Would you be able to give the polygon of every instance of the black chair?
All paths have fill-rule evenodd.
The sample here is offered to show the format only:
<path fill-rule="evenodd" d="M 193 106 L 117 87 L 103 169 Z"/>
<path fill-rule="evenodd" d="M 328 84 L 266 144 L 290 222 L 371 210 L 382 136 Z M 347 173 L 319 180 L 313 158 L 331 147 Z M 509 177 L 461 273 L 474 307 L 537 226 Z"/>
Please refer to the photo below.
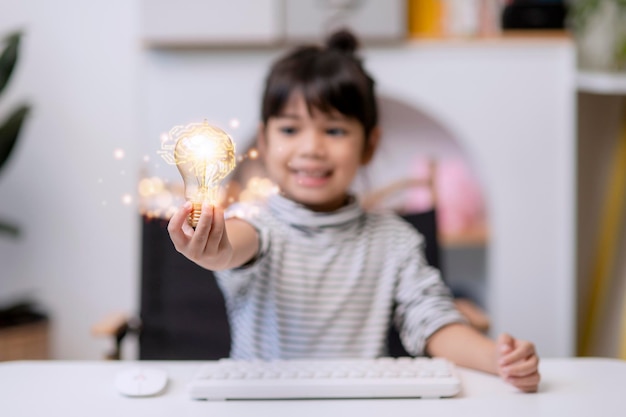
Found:
<path fill-rule="evenodd" d="M 402 215 L 402 218 L 413 226 L 424 236 L 425 244 L 425 256 L 428 264 L 441 270 L 440 255 L 440 249 L 438 239 L 436 224 L 436 210 L 432 209 L 424 212 L 416 213 L 409 213 Z M 388 356 L 395 357 L 410 356 L 404 347 L 400 339 L 399 333 L 395 326 L 391 325 L 387 334 Z"/>
<path fill-rule="evenodd" d="M 162 220 L 153 220 L 142 217 L 142 258 L 140 326 L 132 326 L 127 323 L 117 330 L 119 342 L 113 357 L 119 356 L 119 346 L 126 332 L 136 330 L 139 337 L 139 359 L 154 360 L 187 359 L 192 360 L 217 359 L 229 356 L 230 344 L 230 333 L 225 308 L 225 301 L 212 273 L 194 264 L 175 250 L 168 235 L 166 222 Z M 428 212 L 404 215 L 405 220 L 414 226 L 426 237 L 426 257 L 431 266 L 440 267 L 436 228 L 436 212 L 432 210 Z M 389 352 L 391 356 L 408 356 L 399 339 L 398 333 L 392 325 L 388 335 Z"/>
<path fill-rule="evenodd" d="M 225 307 L 225 301 L 212 273 L 189 260 L 175 250 L 167 231 L 167 222 L 162 220 L 151 220 L 143 217 L 142 248 L 141 296 L 139 343 L 139 358 L 144 359 L 187 359 L 208 360 L 228 357 L 230 349 L 230 332 Z"/>
<path fill-rule="evenodd" d="M 130 334 L 138 337 L 138 358 L 144 360 L 213 360 L 228 357 L 230 350 L 230 330 L 226 313 L 225 301 L 212 273 L 189 260 L 175 250 L 167 231 L 167 220 L 159 219 L 152 219 L 142 216 L 142 234 L 140 308 L 139 317 L 122 314 L 112 314 L 94 325 L 92 331 L 93 336 L 113 339 L 114 345 L 112 351 L 106 353 L 106 359 L 120 359 L 124 340 Z"/>
<path fill-rule="evenodd" d="M 382 187 L 365 194 L 361 201 L 366 210 L 390 210 L 390 206 L 385 208 L 388 201 L 394 201 L 393 197 L 408 190 L 421 188 L 429 193 L 431 198 L 430 208 L 425 208 L 419 212 L 407 211 L 407 207 L 395 207 L 394 211 L 412 225 L 425 237 L 425 256 L 428 263 L 440 270 L 444 281 L 446 276 L 440 261 L 440 248 L 437 225 L 437 192 L 435 184 L 436 174 L 436 162 L 432 159 L 428 164 L 428 175 L 422 178 L 408 177 L 394 181 Z M 490 319 L 485 313 L 473 300 L 466 298 L 461 294 L 456 294 L 453 290 L 454 302 L 456 307 L 465 317 L 470 325 L 480 332 L 486 333 L 490 326 Z M 406 356 L 406 352 L 401 344 L 396 330 L 392 327 L 389 332 L 389 338 L 388 343 L 390 356 Z"/>

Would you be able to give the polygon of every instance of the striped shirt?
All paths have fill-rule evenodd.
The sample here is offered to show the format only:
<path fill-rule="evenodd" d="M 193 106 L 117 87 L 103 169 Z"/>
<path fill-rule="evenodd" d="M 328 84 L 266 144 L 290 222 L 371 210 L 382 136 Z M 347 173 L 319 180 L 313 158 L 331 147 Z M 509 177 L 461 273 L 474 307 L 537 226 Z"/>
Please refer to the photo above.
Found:
<path fill-rule="evenodd" d="M 225 297 L 232 335 L 231 357 L 242 359 L 376 357 L 385 355 L 388 328 L 393 323 L 397 326 L 404 348 L 413 355 L 423 355 L 427 338 L 444 325 L 465 321 L 455 308 L 448 289 L 441 280 L 439 272 L 426 264 L 423 252 L 423 238 L 412 226 L 393 214 L 365 213 L 355 201 L 332 213 L 313 212 L 279 195 L 274 195 L 264 205 L 238 204 L 230 207 L 226 216 L 244 219 L 258 230 L 260 249 L 254 261 L 244 267 L 215 273 Z"/>

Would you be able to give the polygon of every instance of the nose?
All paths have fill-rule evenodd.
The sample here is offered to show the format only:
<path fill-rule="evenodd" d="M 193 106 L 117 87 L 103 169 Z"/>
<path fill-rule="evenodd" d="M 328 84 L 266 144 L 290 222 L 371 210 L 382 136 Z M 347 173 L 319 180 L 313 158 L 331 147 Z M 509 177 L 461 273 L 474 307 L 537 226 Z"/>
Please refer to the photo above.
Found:
<path fill-rule="evenodd" d="M 322 134 L 316 130 L 310 130 L 305 133 L 302 137 L 300 145 L 300 152 L 302 156 L 315 157 L 320 157 L 324 156 L 326 151 L 325 146 L 325 142 L 323 134 Z"/>

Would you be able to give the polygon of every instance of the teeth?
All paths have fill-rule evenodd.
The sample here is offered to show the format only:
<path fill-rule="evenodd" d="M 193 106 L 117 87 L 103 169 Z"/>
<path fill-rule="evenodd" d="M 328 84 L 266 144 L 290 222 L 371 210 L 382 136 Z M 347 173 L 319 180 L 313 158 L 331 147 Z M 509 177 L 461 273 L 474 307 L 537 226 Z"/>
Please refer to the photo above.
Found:
<path fill-rule="evenodd" d="M 319 178 L 324 177 L 328 174 L 327 173 L 326 171 L 298 171 L 299 174 L 311 177 L 317 177 Z"/>

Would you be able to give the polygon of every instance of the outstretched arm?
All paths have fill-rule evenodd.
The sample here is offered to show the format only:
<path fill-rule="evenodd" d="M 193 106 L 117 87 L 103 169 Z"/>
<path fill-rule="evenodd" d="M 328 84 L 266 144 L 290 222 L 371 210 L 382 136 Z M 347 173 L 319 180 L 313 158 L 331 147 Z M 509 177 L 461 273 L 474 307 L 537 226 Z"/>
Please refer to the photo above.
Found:
<path fill-rule="evenodd" d="M 187 219 L 192 210 L 192 204 L 187 201 L 172 217 L 168 225 L 168 232 L 176 250 L 197 264 L 207 269 L 215 271 L 236 268 L 251 260 L 258 253 L 258 238 L 256 230 L 244 220 L 234 219 L 225 220 L 223 208 L 204 204 L 201 213 L 197 226 L 195 230 L 188 224 Z"/>
<path fill-rule="evenodd" d="M 507 334 L 501 334 L 495 342 L 469 326 L 461 324 L 451 324 L 440 329 L 429 338 L 426 348 L 429 355 L 444 357 L 461 366 L 475 369 L 499 375 L 507 382 L 525 392 L 536 392 L 540 379 L 538 369 L 539 359 L 535 351 L 534 345 L 530 342 L 516 339 Z"/>

